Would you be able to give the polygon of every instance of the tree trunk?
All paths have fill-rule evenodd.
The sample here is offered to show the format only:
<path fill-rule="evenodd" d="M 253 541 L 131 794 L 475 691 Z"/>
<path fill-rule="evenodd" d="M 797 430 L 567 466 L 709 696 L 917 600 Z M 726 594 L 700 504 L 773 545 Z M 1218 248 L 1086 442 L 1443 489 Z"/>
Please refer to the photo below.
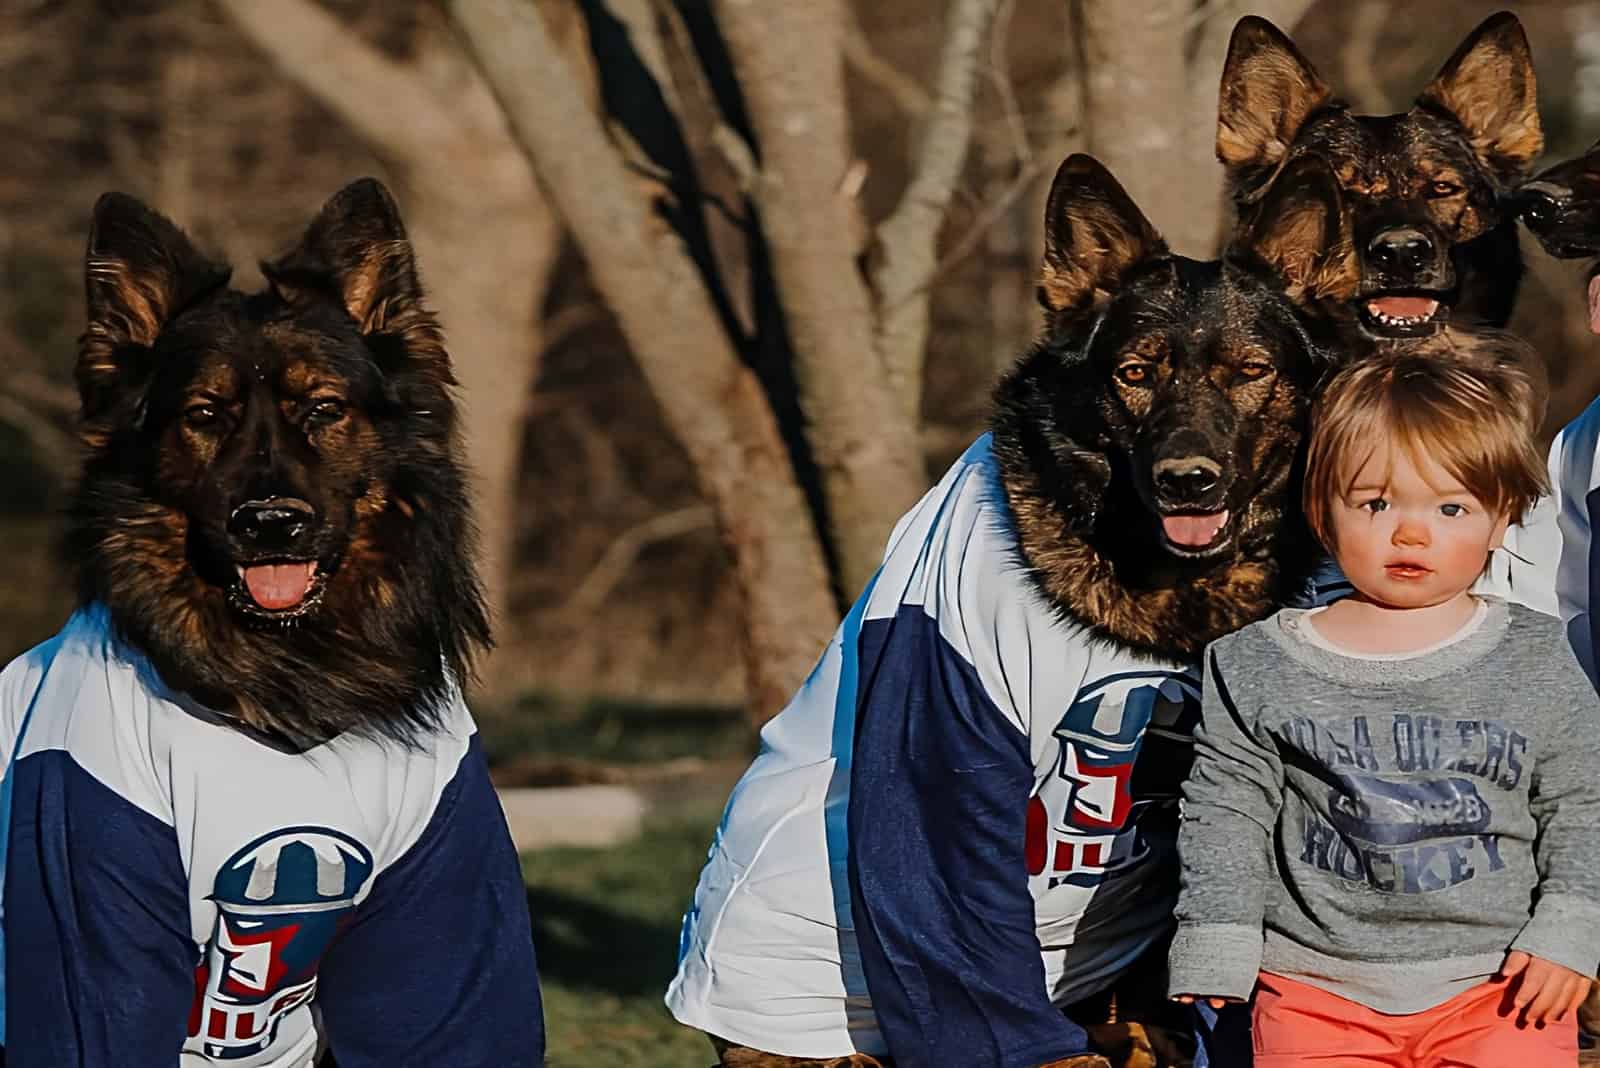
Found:
<path fill-rule="evenodd" d="M 1076 0 L 1086 138 L 1085 148 L 1107 165 L 1177 252 L 1202 259 L 1214 257 L 1225 234 L 1224 175 L 1215 158 L 1218 88 L 1227 45 L 1237 18 L 1254 11 L 1289 33 L 1315 0 L 1215 0 L 1197 27 L 1193 25 L 1194 5 L 1186 0 Z"/>
<path fill-rule="evenodd" d="M 490 82 L 538 174 L 586 257 L 595 284 L 613 310 L 669 425 L 687 451 L 730 553 L 743 603 L 750 713 L 760 723 L 782 706 L 813 664 L 837 618 L 814 526 L 760 383 L 740 360 L 683 245 L 662 223 L 582 99 L 568 65 L 552 44 L 538 11 L 515 0 L 451 0 L 450 10 Z"/>
<path fill-rule="evenodd" d="M 896 399 L 878 353 L 869 294 L 855 262 L 861 250 L 863 223 L 849 176 L 853 164 L 844 92 L 841 0 L 808 0 L 802 3 L 752 3 L 747 0 L 717 0 L 713 5 L 752 119 L 760 168 L 753 189 L 794 348 L 800 398 L 826 501 L 828 534 L 837 560 L 841 600 L 853 599 L 877 568 L 891 527 L 927 487 L 915 419 Z"/>

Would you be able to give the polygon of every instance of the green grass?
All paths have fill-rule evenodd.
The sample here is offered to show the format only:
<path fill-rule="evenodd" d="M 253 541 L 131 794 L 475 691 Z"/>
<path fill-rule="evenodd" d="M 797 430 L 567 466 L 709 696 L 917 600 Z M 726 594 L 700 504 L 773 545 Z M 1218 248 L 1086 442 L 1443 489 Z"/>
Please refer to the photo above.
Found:
<path fill-rule="evenodd" d="M 716 1061 L 706 1036 L 674 1022 L 662 1004 L 663 993 L 675 970 L 679 925 L 705 857 L 718 813 L 702 806 L 646 827 L 642 836 L 625 845 L 604 849 L 557 848 L 524 853 L 523 863 L 543 987 L 549 1068 L 707 1068 Z"/>
<path fill-rule="evenodd" d="M 568 697 L 538 693 L 498 707 L 481 707 L 476 710 L 491 765 L 535 758 L 545 762 L 568 758 L 607 764 L 651 764 L 689 756 L 706 760 L 747 759 L 754 750 L 754 733 L 737 708 Z"/>

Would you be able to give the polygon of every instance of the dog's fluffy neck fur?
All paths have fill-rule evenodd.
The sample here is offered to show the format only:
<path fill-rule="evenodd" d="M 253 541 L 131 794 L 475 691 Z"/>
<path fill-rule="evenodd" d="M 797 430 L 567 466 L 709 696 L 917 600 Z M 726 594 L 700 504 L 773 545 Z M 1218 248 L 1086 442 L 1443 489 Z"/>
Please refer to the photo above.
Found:
<path fill-rule="evenodd" d="M 1211 560 L 1182 561 L 1154 547 L 1154 534 L 1127 529 L 1129 519 L 1149 526 L 1153 522 L 1124 480 L 1115 476 L 1106 502 L 1087 533 L 1075 533 L 1060 500 L 1047 487 L 1055 480 L 1037 451 L 1027 447 L 1016 423 L 998 419 L 994 431 L 1003 489 L 1015 523 L 1020 555 L 1038 592 L 1067 620 L 1083 625 L 1105 640 L 1158 658 L 1184 660 L 1198 656 L 1207 642 L 1267 616 L 1282 602 L 1285 592 L 1308 576 L 1313 556 L 1310 539 L 1289 498 L 1290 471 L 1287 463 L 1253 494 L 1237 529 L 1233 551 Z"/>
<path fill-rule="evenodd" d="M 470 677 L 473 653 L 488 644 L 488 625 L 481 592 L 471 568 L 428 565 L 430 554 L 453 557 L 472 543 L 469 529 L 447 530 L 448 519 L 435 523 L 423 513 L 386 519 L 415 525 L 408 533 L 414 564 L 367 574 L 344 568 L 331 577 L 322 608 L 293 623 L 277 625 L 242 620 L 228 607 L 225 592 L 209 586 L 195 573 L 183 550 L 183 515 L 149 500 L 130 482 L 91 468 L 74 501 L 66 550 L 78 563 L 80 601 L 104 604 L 119 635 L 148 658 L 165 684 L 286 747 L 300 751 L 348 732 L 413 745 L 440 724 L 460 686 Z M 337 598 L 354 598 L 369 607 L 357 612 L 328 612 Z M 426 511 L 455 512 L 439 503 Z"/>

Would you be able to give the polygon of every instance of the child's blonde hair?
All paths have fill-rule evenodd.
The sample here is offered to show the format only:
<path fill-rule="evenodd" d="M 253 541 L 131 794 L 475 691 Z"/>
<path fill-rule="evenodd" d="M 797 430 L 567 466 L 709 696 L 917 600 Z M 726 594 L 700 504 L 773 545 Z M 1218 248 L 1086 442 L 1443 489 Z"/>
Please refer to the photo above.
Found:
<path fill-rule="evenodd" d="M 1332 503 L 1348 494 L 1351 480 L 1383 441 L 1392 441 L 1414 458 L 1430 457 L 1452 475 L 1493 514 L 1519 523 L 1539 496 L 1548 491 L 1547 470 L 1533 437 L 1545 406 L 1541 379 L 1524 368 L 1537 366 L 1537 357 L 1527 346 L 1507 336 L 1493 335 L 1464 346 L 1458 337 L 1446 352 L 1408 350 L 1361 358 L 1338 372 L 1326 385 L 1313 406 L 1302 505 L 1311 530 L 1326 547 L 1333 550 Z"/>

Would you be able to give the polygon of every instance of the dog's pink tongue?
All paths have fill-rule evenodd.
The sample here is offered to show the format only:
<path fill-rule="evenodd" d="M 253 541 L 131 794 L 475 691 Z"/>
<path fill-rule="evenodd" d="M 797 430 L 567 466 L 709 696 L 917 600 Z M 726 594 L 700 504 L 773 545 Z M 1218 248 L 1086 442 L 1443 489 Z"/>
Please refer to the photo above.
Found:
<path fill-rule="evenodd" d="M 1438 301 L 1424 297 L 1386 296 L 1369 301 L 1369 306 L 1376 312 L 1397 318 L 1414 318 L 1431 316 L 1436 309 Z"/>
<path fill-rule="evenodd" d="M 243 569 L 243 577 L 252 598 L 261 607 L 271 610 L 290 608 L 300 603 L 310 589 L 315 570 L 315 562 L 259 565 Z"/>
<path fill-rule="evenodd" d="M 1587 290 L 1589 313 L 1589 323 L 1591 331 L 1596 334 L 1600 334 L 1600 273 L 1590 279 Z"/>
<path fill-rule="evenodd" d="M 1193 547 L 1202 547 L 1211 543 L 1228 520 L 1229 512 L 1225 510 L 1220 512 L 1201 515 L 1180 515 L 1163 517 L 1162 524 L 1167 538 L 1175 544 Z"/>

